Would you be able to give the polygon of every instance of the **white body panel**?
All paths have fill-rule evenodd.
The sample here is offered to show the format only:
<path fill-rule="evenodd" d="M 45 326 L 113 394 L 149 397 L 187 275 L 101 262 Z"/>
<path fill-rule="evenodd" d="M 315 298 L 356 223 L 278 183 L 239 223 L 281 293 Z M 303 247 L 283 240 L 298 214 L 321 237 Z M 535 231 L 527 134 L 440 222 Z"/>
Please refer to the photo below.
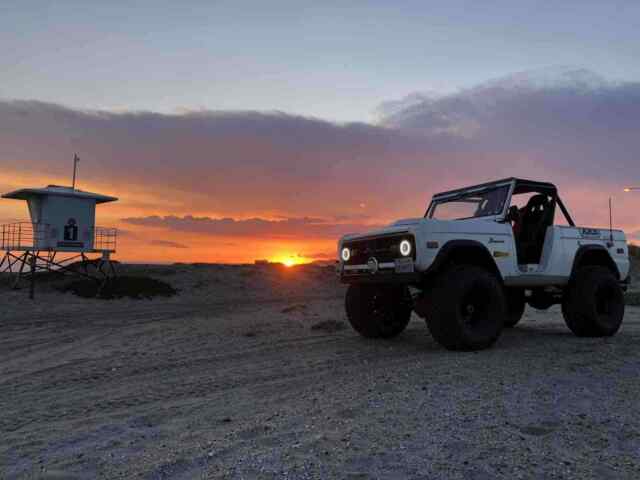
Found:
<path fill-rule="evenodd" d="M 416 272 L 424 272 L 429 268 L 442 248 L 449 242 L 455 240 L 470 240 L 478 242 L 485 246 L 492 256 L 506 285 L 527 287 L 546 286 L 561 286 L 567 283 L 571 274 L 576 253 L 580 247 L 587 245 L 598 245 L 604 247 L 616 264 L 622 280 L 629 275 L 628 250 L 624 233 L 620 230 L 596 229 L 579 227 L 553 226 L 548 228 L 546 235 L 540 263 L 535 265 L 519 265 L 512 227 L 509 223 L 500 221 L 498 217 L 484 217 L 476 219 L 456 220 L 441 220 L 422 218 L 401 220 L 386 228 L 359 235 L 346 235 L 340 241 L 338 247 L 338 259 L 344 241 L 373 237 L 385 234 L 407 232 L 415 237 L 416 253 L 414 267 Z M 432 246 L 437 242 L 437 248 L 427 246 L 428 241 Z M 343 268 L 343 262 L 339 260 L 339 269 Z M 362 269 L 368 268 L 364 264 Z"/>

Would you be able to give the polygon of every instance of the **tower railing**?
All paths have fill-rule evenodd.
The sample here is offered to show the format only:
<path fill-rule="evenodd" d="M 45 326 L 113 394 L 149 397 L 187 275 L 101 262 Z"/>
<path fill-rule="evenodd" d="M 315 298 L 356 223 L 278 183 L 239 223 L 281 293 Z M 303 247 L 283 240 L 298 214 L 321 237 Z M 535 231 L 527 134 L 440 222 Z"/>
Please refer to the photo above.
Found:
<path fill-rule="evenodd" d="M 53 246 L 46 248 L 48 235 L 52 231 L 51 224 L 26 222 L 18 222 L 8 223 L 0 225 L 0 250 L 56 250 Z M 117 245 L 117 228 L 97 227 L 92 228 L 93 244 L 93 250 L 115 252 Z M 79 251 L 87 251 L 80 247 Z"/>
<path fill-rule="evenodd" d="M 0 249 L 5 250 L 16 250 L 32 248 L 37 244 L 44 241 L 50 224 L 25 222 L 15 222 L 6 224 L 0 225 Z"/>
<path fill-rule="evenodd" d="M 94 249 L 97 250 L 115 252 L 117 244 L 117 229 L 115 228 L 100 227 L 96 226 L 94 229 Z"/>

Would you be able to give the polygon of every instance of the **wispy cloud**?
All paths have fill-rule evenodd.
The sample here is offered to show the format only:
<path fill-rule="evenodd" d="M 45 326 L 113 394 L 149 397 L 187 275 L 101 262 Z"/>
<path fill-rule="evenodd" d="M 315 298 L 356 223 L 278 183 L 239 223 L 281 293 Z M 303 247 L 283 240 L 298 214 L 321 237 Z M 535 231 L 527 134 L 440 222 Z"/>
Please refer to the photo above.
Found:
<path fill-rule="evenodd" d="M 181 249 L 186 249 L 190 248 L 186 245 L 177 242 L 165 240 L 153 240 L 148 243 L 152 245 L 160 247 L 172 248 Z"/>
<path fill-rule="evenodd" d="M 299 253 L 298 255 L 299 257 L 308 258 L 316 260 L 331 260 L 336 258 L 337 254 L 336 252 L 320 252 L 316 253 Z"/>
<path fill-rule="evenodd" d="M 156 216 L 123 218 L 121 222 L 136 226 L 160 228 L 177 232 L 186 232 L 217 236 L 244 237 L 242 236 L 261 237 L 319 238 L 335 238 L 345 233 L 362 230 L 364 226 L 361 224 L 329 222 L 319 218 L 306 217 L 271 220 L 260 218 L 243 219 L 199 217 L 189 215 L 184 217 L 172 216 Z M 380 225 L 367 225 L 367 228 L 374 228 Z"/>

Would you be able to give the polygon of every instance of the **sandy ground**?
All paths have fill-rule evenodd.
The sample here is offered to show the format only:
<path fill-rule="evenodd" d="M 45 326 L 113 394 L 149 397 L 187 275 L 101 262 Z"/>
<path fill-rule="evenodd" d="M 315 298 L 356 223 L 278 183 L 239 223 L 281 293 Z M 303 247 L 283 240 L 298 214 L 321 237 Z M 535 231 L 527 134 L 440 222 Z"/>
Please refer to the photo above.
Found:
<path fill-rule="evenodd" d="M 26 291 L 0 290 L 0 478 L 236 478 L 240 479 L 299 478 L 438 478 L 469 479 L 559 478 L 602 479 L 640 478 L 640 350 L 640 308 L 629 307 L 620 333 L 611 339 L 580 339 L 569 334 L 556 307 L 544 313 L 530 309 L 519 327 L 505 332 L 494 349 L 476 353 L 452 353 L 441 348 L 430 337 L 423 321 L 416 317 L 402 335 L 391 341 L 367 341 L 348 329 L 342 306 L 344 288 L 338 285 L 331 270 L 314 267 L 287 269 L 209 266 L 133 267 L 177 286 L 182 293 L 174 298 L 147 300 L 85 300 L 39 286 L 36 301 L 28 301 Z"/>

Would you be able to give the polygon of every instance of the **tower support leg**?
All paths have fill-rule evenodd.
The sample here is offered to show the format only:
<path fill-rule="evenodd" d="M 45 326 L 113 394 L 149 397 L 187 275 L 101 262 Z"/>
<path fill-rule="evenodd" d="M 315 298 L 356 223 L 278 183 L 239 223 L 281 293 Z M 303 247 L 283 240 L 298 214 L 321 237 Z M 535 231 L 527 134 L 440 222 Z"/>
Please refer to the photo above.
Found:
<path fill-rule="evenodd" d="M 15 279 L 13 283 L 13 287 L 14 289 L 18 287 L 18 284 L 22 275 L 29 253 L 27 250 L 25 253 L 18 258 L 17 262 L 21 263 L 20 264 L 20 267 L 16 274 L 16 275 Z"/>
<path fill-rule="evenodd" d="M 35 277 L 37 256 L 32 254 L 30 258 L 30 270 L 31 268 L 30 285 L 29 298 L 33 300 L 34 299 L 35 285 Z"/>
<path fill-rule="evenodd" d="M 10 288 L 19 289 L 22 280 L 29 280 L 29 297 L 34 298 L 35 294 L 36 272 L 46 271 L 62 275 L 66 274 L 96 281 L 102 288 L 105 284 L 117 275 L 116 266 L 110 259 L 108 252 L 103 252 L 103 256 L 93 260 L 82 252 L 78 255 L 60 260 L 56 259 L 56 251 L 48 250 L 43 251 L 25 250 L 18 251 L 7 250 L 0 253 L 0 274 L 4 273 Z M 82 258 L 82 267 L 73 267 L 71 262 L 78 258 Z M 88 268 L 93 265 L 93 269 Z"/>

